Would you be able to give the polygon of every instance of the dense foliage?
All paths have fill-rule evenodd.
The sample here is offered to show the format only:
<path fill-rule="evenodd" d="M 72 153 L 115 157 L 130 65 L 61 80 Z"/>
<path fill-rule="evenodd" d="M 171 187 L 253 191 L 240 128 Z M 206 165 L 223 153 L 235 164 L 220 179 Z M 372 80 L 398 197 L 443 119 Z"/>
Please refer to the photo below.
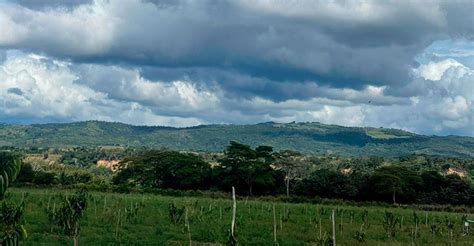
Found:
<path fill-rule="evenodd" d="M 22 224 L 22 222 L 24 211 L 24 205 L 23 203 L 19 205 L 9 201 L 4 201 L 0 203 L 0 245 L 10 246 L 14 246 L 19 245 L 19 241 L 27 238 L 27 233 L 25 228 Z"/>
<path fill-rule="evenodd" d="M 213 151 L 222 151 L 229 141 L 233 140 L 253 146 L 264 145 L 272 145 L 276 150 L 287 149 L 297 150 L 304 153 L 321 154 L 333 154 L 349 156 L 373 156 L 397 157 L 415 153 L 447 156 L 474 157 L 474 139 L 469 137 L 462 137 L 452 136 L 442 137 L 418 135 L 400 130 L 392 129 L 374 128 L 345 127 L 315 123 L 296 123 L 280 124 L 271 122 L 253 125 L 212 125 L 184 128 L 134 126 L 118 123 L 113 123 L 90 121 L 77 123 L 61 124 L 51 124 L 22 126 L 14 125 L 0 125 L 0 146 L 33 147 L 51 147 L 62 148 L 74 146 L 90 147 L 95 146 L 120 146 L 167 148 L 178 150 Z M 77 157 L 80 164 L 81 157 Z"/>
<path fill-rule="evenodd" d="M 8 187 L 16 178 L 17 177 L 20 170 L 21 165 L 21 161 L 19 157 L 14 154 L 7 152 L 0 151 L 0 200 L 2 199 Z"/>
<path fill-rule="evenodd" d="M 257 194 L 268 193 L 274 186 L 275 188 L 276 175 L 270 166 L 273 162 L 272 147 L 266 146 L 260 146 L 254 149 L 247 145 L 245 145 L 232 141 L 225 151 L 225 156 L 220 161 L 220 165 L 215 169 L 214 186 L 218 186 L 220 182 L 220 187 L 229 190 L 233 186 L 246 191 L 249 195 L 253 195 L 255 191 Z"/>
<path fill-rule="evenodd" d="M 384 159 L 376 158 L 368 158 L 360 166 L 340 165 L 342 169 L 332 168 L 329 164 L 311 168 L 295 165 L 295 169 L 304 168 L 301 172 L 293 172 L 292 176 L 288 176 L 288 170 L 282 168 L 290 166 L 288 153 L 274 152 L 270 146 L 260 146 L 254 149 L 247 145 L 231 142 L 218 164 L 213 167 L 199 156 L 194 154 L 163 150 L 145 151 L 137 156 L 125 159 L 123 166 L 114 179 L 115 185 L 139 185 L 146 188 L 179 189 L 183 190 L 194 189 L 207 189 L 229 191 L 232 186 L 236 186 L 240 195 L 253 195 L 284 194 L 288 187 L 287 179 L 293 180 L 292 195 L 361 201 L 380 201 L 390 203 L 414 203 L 468 205 L 474 204 L 474 188 L 469 179 L 460 177 L 456 175 L 443 175 L 431 168 L 410 169 L 402 165 L 403 161 L 386 165 Z M 307 165 L 311 165 L 311 161 L 316 163 L 324 160 L 308 160 Z M 295 151 L 294 156 L 301 156 Z"/>
<path fill-rule="evenodd" d="M 19 183 L 43 186 L 84 187 L 96 190 L 112 190 L 124 192 L 133 189 L 141 189 L 151 191 L 159 189 L 191 190 L 230 191 L 232 186 L 236 187 L 239 195 L 277 195 L 317 197 L 358 201 L 380 201 L 392 203 L 456 204 L 472 204 L 472 188 L 474 173 L 474 159 L 420 155 L 411 155 L 398 158 L 368 157 L 347 157 L 332 155 L 309 155 L 289 150 L 274 151 L 271 146 L 260 146 L 254 147 L 231 141 L 223 153 L 186 152 L 161 149 L 106 148 L 40 149 L 18 149 L 14 151 L 24 153 L 25 157 L 18 179 Z M 105 167 L 96 166 L 94 160 L 121 158 L 120 170 L 115 172 Z M 83 164 L 77 165 L 70 158 L 84 160 Z"/>
<path fill-rule="evenodd" d="M 348 175 L 344 175 L 339 172 L 326 169 L 318 170 L 312 173 L 309 177 L 304 179 L 297 188 L 296 194 L 311 196 L 317 196 L 325 198 L 334 198 L 361 201 L 381 201 L 389 203 L 412 203 L 435 204 L 474 205 L 474 187 L 466 180 L 454 175 L 443 176 L 436 172 L 430 171 L 425 171 L 421 173 L 415 172 L 403 167 L 397 166 L 387 166 L 376 169 L 372 174 L 366 174 L 352 173 Z"/>
<path fill-rule="evenodd" d="M 26 231 L 22 224 L 22 220 L 24 208 L 23 200 L 19 206 L 16 203 L 3 199 L 7 189 L 10 185 L 18 176 L 21 166 L 21 159 L 15 154 L 8 152 L 0 152 L 0 245 L 11 246 L 19 245 L 19 241 L 25 239 L 27 235 Z"/>
<path fill-rule="evenodd" d="M 118 184 L 137 185 L 145 187 L 162 187 L 176 189 L 205 189 L 209 187 L 209 181 L 211 168 L 208 163 L 204 162 L 201 158 L 193 154 L 184 154 L 174 151 L 165 151 L 153 150 L 144 152 L 140 155 L 127 158 L 123 161 L 124 168 L 114 177 L 114 182 Z"/>

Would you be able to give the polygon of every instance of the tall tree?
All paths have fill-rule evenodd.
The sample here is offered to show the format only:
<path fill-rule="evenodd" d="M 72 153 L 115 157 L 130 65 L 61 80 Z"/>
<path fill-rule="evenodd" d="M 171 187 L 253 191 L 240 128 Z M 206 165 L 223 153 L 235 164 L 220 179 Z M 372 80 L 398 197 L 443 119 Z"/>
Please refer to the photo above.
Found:
<path fill-rule="evenodd" d="M 274 154 L 275 158 L 274 164 L 276 169 L 281 171 L 283 173 L 286 192 L 286 195 L 289 196 L 290 194 L 290 186 L 303 179 L 308 173 L 310 166 L 305 160 L 305 157 L 300 153 L 295 151 L 289 150 L 282 150 Z"/>
<path fill-rule="evenodd" d="M 2 199 L 9 185 L 15 180 L 19 173 L 21 168 L 21 161 L 19 157 L 11 153 L 7 152 L 0 152 L 0 199 Z"/>
<path fill-rule="evenodd" d="M 273 175 L 273 171 L 270 165 L 273 159 L 272 155 L 273 147 L 265 146 L 259 146 L 254 151 L 250 146 L 231 141 L 225 152 L 225 156 L 220 160 L 222 171 L 220 174 L 223 180 L 223 183 L 230 185 L 237 183 L 246 186 L 249 195 L 253 195 L 255 185 L 260 186 L 270 186 L 274 184 L 275 180 Z"/>
<path fill-rule="evenodd" d="M 122 167 L 114 179 L 116 184 L 131 183 L 138 184 L 145 187 L 171 188 L 176 189 L 202 189 L 207 188 L 207 183 L 210 173 L 210 165 L 200 157 L 196 155 L 188 153 L 181 153 L 176 151 L 158 150 L 150 150 L 131 157 L 125 158 L 122 162 Z"/>
<path fill-rule="evenodd" d="M 333 198 L 352 199 L 356 196 L 358 192 L 358 188 L 351 179 L 352 176 L 344 175 L 337 171 L 325 168 L 324 169 L 320 169 L 313 172 L 298 185 L 298 190 L 301 194 L 313 196 L 316 195 L 325 198 Z"/>
<path fill-rule="evenodd" d="M 2 200 L 0 204 L 0 245 L 19 245 L 19 241 L 27 237 L 26 231 L 21 222 L 23 216 L 24 204 L 16 205 L 15 203 L 3 200 L 6 191 L 11 182 L 13 182 L 19 174 L 21 166 L 21 159 L 17 156 L 8 152 L 0 152 L 0 200 Z"/>
<path fill-rule="evenodd" d="M 374 171 L 373 175 L 369 178 L 367 186 L 366 190 L 372 191 L 369 196 L 375 195 L 377 197 L 369 197 L 367 198 L 377 200 L 379 199 L 387 201 L 391 200 L 395 205 L 398 201 L 397 197 L 400 196 L 402 202 L 414 202 L 417 197 L 417 192 L 422 189 L 423 181 L 417 173 L 401 166 L 385 166 Z"/>

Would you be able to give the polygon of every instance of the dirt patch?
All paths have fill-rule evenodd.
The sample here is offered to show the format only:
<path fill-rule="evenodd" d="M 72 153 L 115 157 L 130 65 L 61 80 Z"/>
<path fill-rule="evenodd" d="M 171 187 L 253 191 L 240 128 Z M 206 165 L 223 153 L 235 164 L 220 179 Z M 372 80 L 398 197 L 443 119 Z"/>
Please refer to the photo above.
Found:
<path fill-rule="evenodd" d="M 460 177 L 464 177 L 466 176 L 465 172 L 452 168 L 450 168 L 446 171 L 446 175 L 456 175 Z"/>
<path fill-rule="evenodd" d="M 115 172 L 117 171 L 119 166 L 120 160 L 98 160 L 96 164 L 97 164 L 98 167 L 102 167 L 107 168 Z"/>

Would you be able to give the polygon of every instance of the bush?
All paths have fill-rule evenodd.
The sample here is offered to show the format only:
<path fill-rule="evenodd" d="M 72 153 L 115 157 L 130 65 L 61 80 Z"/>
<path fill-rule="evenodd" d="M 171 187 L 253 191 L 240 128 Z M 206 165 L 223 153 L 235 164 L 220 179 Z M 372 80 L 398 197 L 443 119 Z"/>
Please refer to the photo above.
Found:
<path fill-rule="evenodd" d="M 20 171 L 18 176 L 16 180 L 19 182 L 25 183 L 29 183 L 33 182 L 33 178 L 34 180 L 35 173 L 31 164 L 29 163 L 22 163 Z"/>
<path fill-rule="evenodd" d="M 49 185 L 57 183 L 57 180 L 55 174 L 51 172 L 37 171 L 39 172 L 36 172 L 34 177 L 33 179 L 33 183 L 37 185 Z"/>
<path fill-rule="evenodd" d="M 18 206 L 11 202 L 2 202 L 0 205 L 0 245 L 17 245 L 18 241 L 21 240 L 26 239 L 27 235 L 25 228 L 21 224 L 22 218 L 24 211 L 24 205 L 23 203 Z"/>
<path fill-rule="evenodd" d="M 53 207 L 47 210 L 46 212 L 50 223 L 59 227 L 62 233 L 71 237 L 74 241 L 74 245 L 78 245 L 78 240 L 80 232 L 80 221 L 84 213 L 87 206 L 88 194 L 85 190 L 81 190 L 70 196 L 62 197 L 62 204 L 58 207 Z"/>

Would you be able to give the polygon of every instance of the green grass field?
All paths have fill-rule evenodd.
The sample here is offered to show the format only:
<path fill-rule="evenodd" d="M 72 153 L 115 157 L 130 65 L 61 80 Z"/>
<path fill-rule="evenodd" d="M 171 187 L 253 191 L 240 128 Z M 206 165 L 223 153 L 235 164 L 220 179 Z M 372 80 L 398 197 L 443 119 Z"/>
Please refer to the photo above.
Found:
<path fill-rule="evenodd" d="M 320 235 L 331 235 L 331 222 L 330 218 L 332 209 L 336 209 L 336 239 L 338 245 L 411 245 L 413 240 L 414 245 L 448 245 L 448 231 L 445 221 L 450 220 L 454 224 L 452 238 L 453 245 L 474 245 L 474 233 L 466 236 L 462 234 L 462 214 L 442 212 L 431 212 L 417 211 L 420 221 L 418 227 L 419 235 L 414 240 L 411 233 L 414 229 L 413 210 L 396 208 L 390 209 L 378 207 L 334 206 L 324 206 L 308 204 L 291 204 L 241 200 L 237 201 L 237 217 L 236 234 L 239 245 L 274 245 L 274 214 L 273 205 L 275 207 L 276 234 L 278 245 L 317 245 Z M 79 241 L 79 245 L 189 245 L 188 231 L 185 226 L 184 216 L 176 223 L 172 222 L 169 213 L 169 206 L 172 202 L 179 208 L 185 208 L 190 226 L 192 245 L 223 245 L 227 242 L 231 219 L 231 200 L 192 197 L 188 198 L 151 195 L 102 193 L 92 192 L 85 217 L 81 221 L 81 235 Z M 72 239 L 60 234 L 57 229 L 49 225 L 45 210 L 50 206 L 57 206 L 56 194 L 67 194 L 71 192 L 46 189 L 11 188 L 9 192 L 13 200 L 20 201 L 23 196 L 26 204 L 24 218 L 29 237 L 22 245 L 72 245 Z M 383 219 L 385 211 L 392 211 L 401 222 L 396 226 L 396 233 L 394 239 L 389 239 L 383 227 Z M 362 223 L 362 218 L 365 210 L 368 211 L 368 227 L 365 231 L 365 242 L 359 243 L 354 237 Z M 436 225 L 439 231 L 432 234 L 431 225 Z M 466 216 L 472 219 L 474 214 Z"/>

